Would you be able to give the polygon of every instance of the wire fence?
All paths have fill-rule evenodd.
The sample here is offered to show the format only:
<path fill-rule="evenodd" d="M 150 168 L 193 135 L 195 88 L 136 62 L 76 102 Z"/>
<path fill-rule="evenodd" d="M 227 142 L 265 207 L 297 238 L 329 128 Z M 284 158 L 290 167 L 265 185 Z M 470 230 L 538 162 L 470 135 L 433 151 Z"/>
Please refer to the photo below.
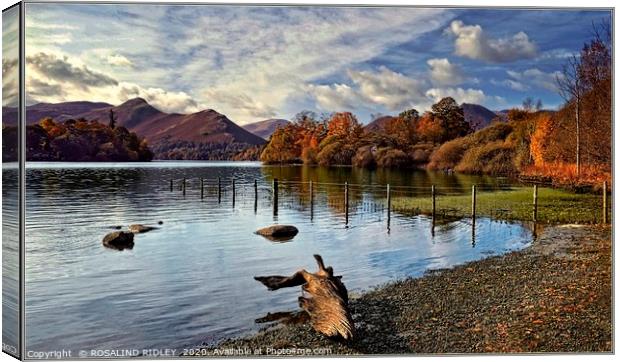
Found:
<path fill-rule="evenodd" d="M 394 213 L 399 217 L 425 215 L 439 222 L 463 218 L 488 217 L 496 219 L 542 222 L 609 223 L 610 196 L 605 182 L 602 194 L 577 194 L 560 191 L 556 189 L 508 185 L 495 186 L 485 185 L 473 185 L 469 188 L 431 185 L 426 186 L 324 182 L 289 180 L 255 180 L 184 178 L 170 180 L 170 191 L 181 191 L 182 195 L 199 194 L 200 199 L 209 198 L 217 199 L 218 203 L 232 203 L 232 206 L 254 204 L 254 210 L 270 208 L 275 216 L 281 208 L 309 211 L 312 218 L 319 206 L 328 208 L 343 216 L 347 225 L 352 216 L 364 214 L 380 214 L 379 218 L 387 220 L 388 226 Z"/>

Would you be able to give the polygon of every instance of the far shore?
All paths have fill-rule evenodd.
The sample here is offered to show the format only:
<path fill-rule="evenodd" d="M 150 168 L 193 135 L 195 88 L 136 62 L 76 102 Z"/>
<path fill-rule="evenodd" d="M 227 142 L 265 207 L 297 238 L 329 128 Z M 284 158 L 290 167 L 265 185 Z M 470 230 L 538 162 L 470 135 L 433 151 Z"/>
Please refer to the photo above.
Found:
<path fill-rule="evenodd" d="M 607 226 L 566 225 L 544 227 L 530 248 L 465 264 L 451 269 L 427 272 L 425 276 L 393 282 L 358 296 L 352 294 L 350 304 L 357 331 L 356 340 L 348 343 L 330 339 L 314 332 L 308 324 L 296 324 L 284 319 L 255 335 L 223 341 L 215 345 L 204 345 L 195 350 L 195 354 L 210 355 L 255 353 L 266 354 L 290 353 L 299 354 L 410 354 L 560 352 L 612 352 L 611 265 L 611 228 Z"/>

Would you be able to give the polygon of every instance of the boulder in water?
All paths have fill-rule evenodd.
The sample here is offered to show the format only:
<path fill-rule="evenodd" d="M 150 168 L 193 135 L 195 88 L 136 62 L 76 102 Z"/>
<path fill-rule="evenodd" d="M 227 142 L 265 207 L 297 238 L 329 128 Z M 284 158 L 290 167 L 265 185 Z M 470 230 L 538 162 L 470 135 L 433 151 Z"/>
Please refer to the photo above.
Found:
<path fill-rule="evenodd" d="M 298 234 L 298 230 L 295 226 L 289 225 L 274 225 L 263 228 L 256 231 L 256 234 L 263 236 L 271 240 L 276 241 L 286 241 L 291 239 Z"/>
<path fill-rule="evenodd" d="M 128 227 L 129 231 L 130 232 L 134 234 L 141 233 L 143 233 L 156 229 L 155 227 L 147 226 L 140 224 L 133 224 Z"/>
<path fill-rule="evenodd" d="M 134 234 L 130 232 L 119 231 L 115 231 L 106 235 L 103 239 L 102 242 L 104 246 L 110 248 L 118 250 L 129 249 L 133 248 L 134 244 L 133 237 L 134 239 Z"/>

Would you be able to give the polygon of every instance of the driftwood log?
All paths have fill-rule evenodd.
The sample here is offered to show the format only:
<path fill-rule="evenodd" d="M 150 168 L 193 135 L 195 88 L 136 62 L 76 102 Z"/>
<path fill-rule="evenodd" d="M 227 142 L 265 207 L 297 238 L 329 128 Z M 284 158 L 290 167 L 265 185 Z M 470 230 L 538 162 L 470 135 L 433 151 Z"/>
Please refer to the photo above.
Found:
<path fill-rule="evenodd" d="M 290 276 L 269 276 L 255 277 L 255 279 L 265 285 L 270 291 L 288 287 L 302 286 L 302 296 L 298 298 L 300 307 L 308 313 L 312 327 L 318 332 L 331 337 L 340 336 L 346 340 L 351 340 L 354 335 L 354 324 L 348 306 L 348 292 L 341 280 L 342 276 L 334 276 L 332 267 L 325 267 L 321 255 L 314 255 L 319 267 L 318 273 L 310 273 L 303 269 Z"/>

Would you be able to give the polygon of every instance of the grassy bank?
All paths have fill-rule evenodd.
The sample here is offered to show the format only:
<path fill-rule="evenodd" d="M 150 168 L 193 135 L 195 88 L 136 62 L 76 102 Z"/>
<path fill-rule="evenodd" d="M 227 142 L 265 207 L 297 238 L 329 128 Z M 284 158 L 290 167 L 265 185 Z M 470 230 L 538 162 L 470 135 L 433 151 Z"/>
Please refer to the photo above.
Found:
<path fill-rule="evenodd" d="M 461 265 L 452 269 L 431 272 L 421 278 L 398 281 L 351 299 L 350 304 L 356 328 L 356 337 L 353 342 L 345 343 L 326 338 L 316 333 L 306 324 L 282 325 L 246 338 L 225 341 L 216 346 L 207 346 L 202 350 L 205 356 L 233 350 L 243 353 L 279 354 L 345 354 L 531 352 L 610 352 L 612 348 L 611 331 L 611 228 L 596 226 L 550 226 L 542 230 L 538 239 L 528 249 Z"/>
<path fill-rule="evenodd" d="M 574 223 L 587 224 L 598 223 L 602 221 L 602 195 L 590 194 L 578 194 L 560 189 L 546 188 L 538 188 L 538 221 L 544 223 Z M 477 215 L 507 220 L 532 220 L 533 206 L 533 187 L 522 187 L 504 191 L 477 191 L 476 210 Z M 462 195 L 448 195 L 442 194 L 442 190 L 438 190 L 438 195 L 436 199 L 436 216 L 440 218 L 445 217 L 459 217 L 471 215 L 472 198 L 470 194 Z M 397 212 L 430 214 L 432 210 L 432 197 L 409 197 L 396 195 L 392 201 L 393 209 Z M 608 198 L 609 208 L 611 208 L 611 198 Z"/>

